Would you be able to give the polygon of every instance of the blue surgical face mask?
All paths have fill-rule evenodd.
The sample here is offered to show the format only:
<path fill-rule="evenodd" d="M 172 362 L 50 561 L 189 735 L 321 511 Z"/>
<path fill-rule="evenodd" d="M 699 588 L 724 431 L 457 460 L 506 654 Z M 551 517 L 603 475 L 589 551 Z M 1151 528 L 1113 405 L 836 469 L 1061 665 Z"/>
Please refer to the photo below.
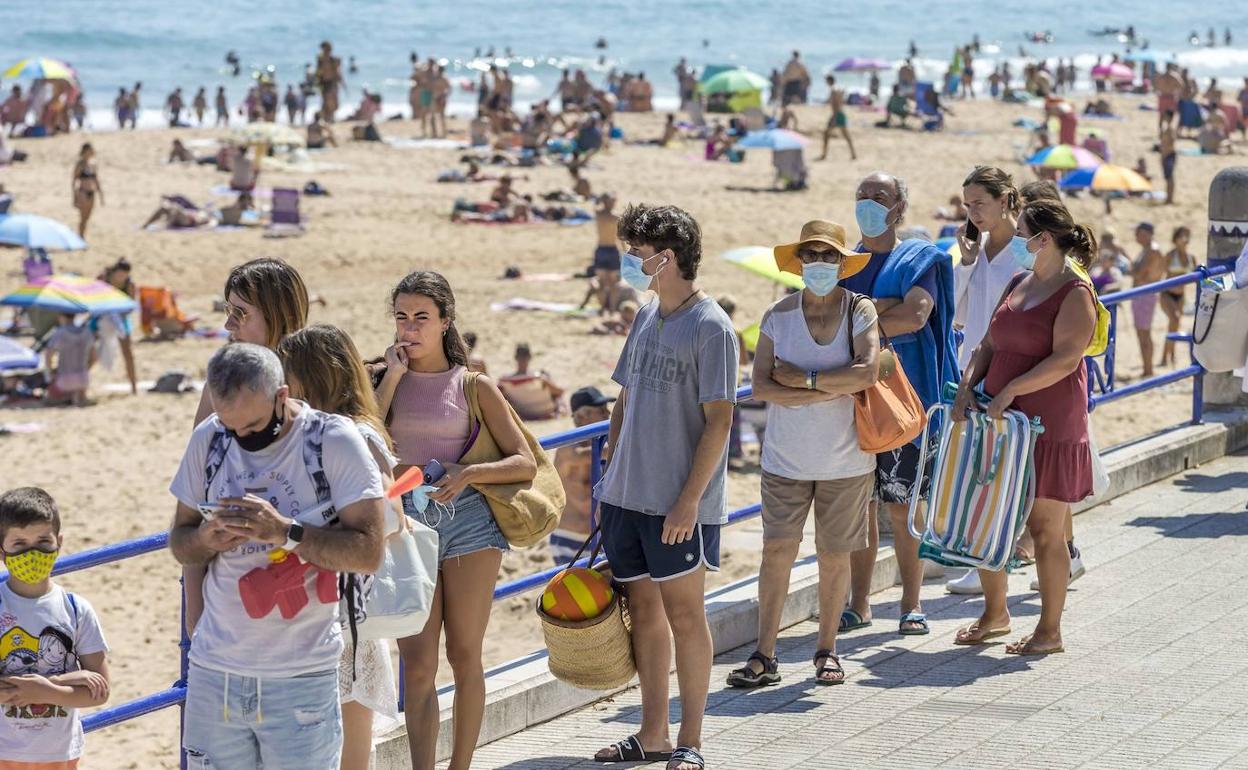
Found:
<path fill-rule="evenodd" d="M 432 485 L 421 485 L 408 493 L 412 506 L 428 526 L 435 529 L 440 523 L 442 514 L 446 511 L 452 520 L 454 516 L 454 503 L 449 507 L 435 501 L 431 501 L 428 496 L 431 493 L 437 491 L 437 487 Z M 426 512 L 432 502 L 438 513 L 438 517 L 436 522 L 431 523 Z"/>
<path fill-rule="evenodd" d="M 654 276 L 645 273 L 643 269 L 643 259 L 634 254 L 626 253 L 622 255 L 621 270 L 621 277 L 631 286 L 638 291 L 643 292 L 649 289 Z"/>
<path fill-rule="evenodd" d="M 1037 255 L 1029 251 L 1027 247 L 1031 239 L 1026 239 L 1020 236 L 1016 235 L 1011 238 L 1009 245 L 1009 250 L 1012 257 L 1020 267 L 1025 270 L 1033 270 Z"/>
<path fill-rule="evenodd" d="M 887 218 L 892 209 L 870 199 L 862 199 L 857 202 L 855 212 L 857 223 L 863 236 L 868 237 L 876 237 L 881 235 L 888 229 Z"/>
<path fill-rule="evenodd" d="M 828 295 L 836 286 L 839 280 L 840 265 L 823 262 L 816 262 L 803 265 L 802 270 L 803 280 L 807 289 L 817 296 L 822 297 Z"/>

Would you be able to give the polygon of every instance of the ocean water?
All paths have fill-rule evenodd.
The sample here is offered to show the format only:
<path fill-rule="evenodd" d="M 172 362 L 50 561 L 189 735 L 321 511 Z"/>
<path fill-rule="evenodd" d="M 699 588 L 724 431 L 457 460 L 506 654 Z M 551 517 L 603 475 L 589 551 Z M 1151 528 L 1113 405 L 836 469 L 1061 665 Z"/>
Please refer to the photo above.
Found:
<path fill-rule="evenodd" d="M 1098 2 L 1063 0 L 1013 5 L 937 0 L 877 0 L 848 4 L 814 0 L 762 1 L 746 5 L 732 0 L 580 0 L 416 2 L 409 0 L 269 0 L 261 4 L 244 0 L 61 0 L 0 10 L 5 68 L 21 56 L 42 55 L 68 60 L 80 73 L 95 128 L 111 128 L 110 106 L 118 88 L 141 80 L 145 123 L 160 124 L 159 109 L 174 86 L 182 86 L 188 105 L 197 87 L 206 86 L 210 98 L 222 84 L 236 106 L 246 92 L 251 72 L 272 66 L 281 84 L 300 79 L 305 65 L 313 61 L 320 41 L 328 38 L 345 63 L 354 55 L 359 72 L 348 74 L 343 106 L 358 104 L 361 87 L 382 92 L 387 114 L 406 107 L 410 52 L 443 59 L 457 87 L 452 109 L 461 113 L 472 109 L 476 97 L 458 88 L 494 61 L 508 65 L 516 82 L 516 101 L 531 102 L 550 95 L 563 67 L 584 68 L 597 81 L 612 67 L 645 72 L 655 85 L 658 108 L 675 106 L 676 83 L 671 69 L 682 55 L 694 64 L 740 64 L 765 75 L 798 48 L 815 77 L 847 56 L 872 56 L 899 62 L 915 40 L 920 78 L 939 78 L 955 48 L 978 33 L 983 49 L 975 65 L 979 77 L 1005 58 L 1021 73 L 1020 44 L 1031 57 L 1074 58 L 1084 78 L 1097 56 L 1126 50 L 1117 38 L 1090 36 L 1089 31 L 1132 24 L 1152 48 L 1176 53 L 1180 64 L 1202 79 L 1216 76 L 1233 96 L 1248 73 L 1248 6 L 1241 0 Z M 1190 46 L 1187 36 L 1195 30 L 1203 41 L 1210 26 L 1216 29 L 1216 47 Z M 238 51 L 244 71 L 232 78 L 223 59 L 228 50 Z M 1024 33 L 1049 30 L 1055 37 L 1051 44 L 1032 43 Z M 865 76 L 845 75 L 848 88 L 865 87 Z M 1230 25 L 1234 46 L 1223 46 L 1223 32 Z M 594 47 L 600 37 L 609 42 L 606 50 Z"/>

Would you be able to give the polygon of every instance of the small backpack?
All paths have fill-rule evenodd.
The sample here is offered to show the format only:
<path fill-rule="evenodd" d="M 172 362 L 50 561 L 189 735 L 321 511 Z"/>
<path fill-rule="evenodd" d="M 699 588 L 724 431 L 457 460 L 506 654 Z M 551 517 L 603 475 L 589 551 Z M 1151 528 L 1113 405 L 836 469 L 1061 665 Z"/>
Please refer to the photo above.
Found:
<path fill-rule="evenodd" d="M 331 490 L 323 465 L 323 436 L 326 424 L 326 415 L 316 410 L 310 410 L 302 448 L 304 464 L 309 471 L 314 487 L 318 505 L 330 504 L 331 500 Z M 358 638 L 357 627 L 367 619 L 367 604 L 373 581 L 373 575 L 350 573 L 338 573 L 339 593 L 347 610 L 347 621 L 353 648 Z M 213 480 L 221 468 L 232 440 L 222 427 L 216 431 L 210 441 L 205 469 L 205 498 L 207 499 Z M 326 523 L 331 526 L 339 522 L 332 505 L 325 514 Z"/>

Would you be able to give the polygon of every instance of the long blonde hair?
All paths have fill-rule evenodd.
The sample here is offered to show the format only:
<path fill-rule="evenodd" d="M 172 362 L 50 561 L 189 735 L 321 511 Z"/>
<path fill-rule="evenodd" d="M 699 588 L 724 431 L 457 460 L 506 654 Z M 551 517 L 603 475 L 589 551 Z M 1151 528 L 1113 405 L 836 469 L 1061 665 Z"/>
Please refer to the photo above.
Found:
<path fill-rule="evenodd" d="M 287 335 L 278 343 L 277 350 L 287 377 L 297 380 L 304 398 L 310 406 L 321 411 L 345 416 L 357 422 L 366 423 L 383 437 L 389 449 L 393 449 L 393 443 L 380 416 L 378 404 L 359 353 L 350 336 L 336 326 L 319 324 L 306 327 Z"/>
<path fill-rule="evenodd" d="M 259 258 L 235 267 L 231 270 L 224 287 L 224 297 L 228 300 L 232 292 L 236 293 L 245 301 L 257 307 L 264 318 L 268 334 L 266 346 L 275 350 L 283 337 L 304 327 L 307 320 L 309 301 L 307 289 L 298 271 L 283 260 L 274 258 Z"/>

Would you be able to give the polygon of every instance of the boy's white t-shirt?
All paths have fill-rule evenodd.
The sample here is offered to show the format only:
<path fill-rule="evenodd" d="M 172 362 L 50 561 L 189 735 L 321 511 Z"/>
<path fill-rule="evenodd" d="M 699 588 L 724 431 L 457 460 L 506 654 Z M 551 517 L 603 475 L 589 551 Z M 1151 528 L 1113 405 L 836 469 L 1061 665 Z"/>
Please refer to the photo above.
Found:
<path fill-rule="evenodd" d="M 48 677 L 80 670 L 80 657 L 109 650 L 95 612 L 85 599 L 75 593 L 71 599 L 64 589 L 54 584 L 48 593 L 34 599 L 18 596 L 6 582 L 0 585 L 0 676 L 37 674 Z M 63 762 L 79 758 L 83 752 L 84 736 L 77 709 L 62 706 L 40 705 L 24 706 L 0 705 L 0 759 L 18 762 Z"/>
<path fill-rule="evenodd" d="M 285 620 L 276 606 L 262 618 L 253 618 L 246 612 L 240 593 L 240 580 L 255 570 L 263 570 L 271 564 L 267 554 L 278 546 L 250 541 L 215 557 L 209 564 L 204 586 L 204 612 L 193 634 L 190 659 L 197 666 L 243 676 L 275 678 L 336 670 L 342 646 L 337 599 L 330 603 L 319 601 L 316 591 L 317 569 L 310 569 L 302 579 L 309 601 L 294 617 Z M 232 440 L 221 466 L 213 478 L 211 490 L 205 495 L 206 461 L 212 437 L 222 426 L 215 414 L 203 422 L 194 431 L 170 491 L 180 501 L 193 508 L 200 503 L 253 494 L 270 501 L 282 515 L 299 519 L 306 527 L 326 524 L 317 500 L 307 432 L 309 419 L 315 410 L 301 402 L 302 408 L 286 435 L 262 451 L 246 452 Z M 322 437 L 322 462 L 334 509 L 341 510 L 361 500 L 383 498 L 382 477 L 359 429 L 346 417 L 318 413 L 326 422 Z"/>

